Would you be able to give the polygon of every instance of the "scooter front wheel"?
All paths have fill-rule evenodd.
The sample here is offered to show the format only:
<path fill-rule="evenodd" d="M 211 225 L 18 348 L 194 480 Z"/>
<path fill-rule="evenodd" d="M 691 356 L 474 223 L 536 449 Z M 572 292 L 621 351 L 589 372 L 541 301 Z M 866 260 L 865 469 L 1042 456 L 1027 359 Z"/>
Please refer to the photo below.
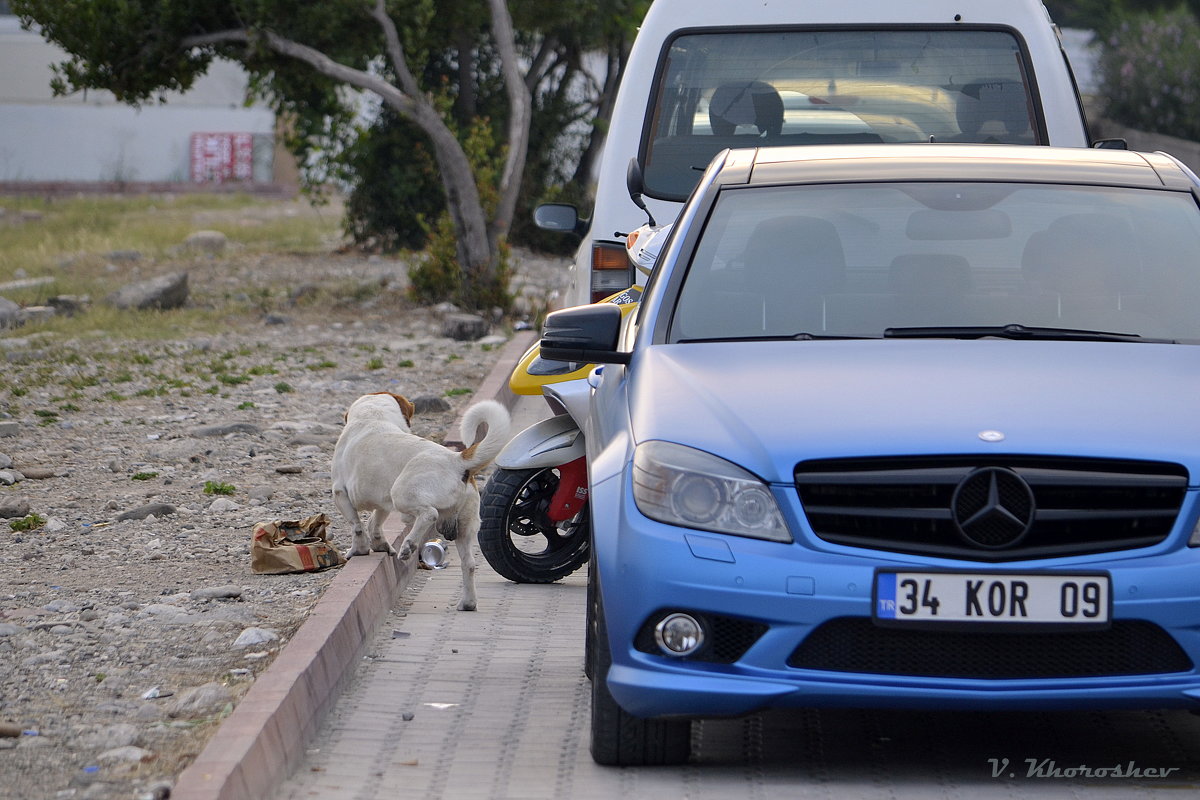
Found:
<path fill-rule="evenodd" d="M 546 513 L 559 482 L 559 473 L 554 467 L 537 469 L 517 470 L 497 469 L 487 483 L 481 498 L 481 525 L 478 536 L 480 550 L 493 569 L 502 576 L 517 583 L 548 583 L 556 581 L 578 570 L 589 558 L 590 521 L 586 508 L 569 520 L 556 523 Z"/>

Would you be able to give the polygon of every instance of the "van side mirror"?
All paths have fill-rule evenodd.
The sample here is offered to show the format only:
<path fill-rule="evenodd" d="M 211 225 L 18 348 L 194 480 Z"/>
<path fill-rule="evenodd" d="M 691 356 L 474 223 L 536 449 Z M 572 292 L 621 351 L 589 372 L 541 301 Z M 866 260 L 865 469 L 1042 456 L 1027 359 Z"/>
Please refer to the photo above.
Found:
<path fill-rule="evenodd" d="M 650 226 L 656 226 L 657 224 L 643 199 L 644 185 L 643 173 L 635 156 L 628 162 L 626 174 L 626 184 L 629 195 L 634 204 L 646 214 Z"/>
<path fill-rule="evenodd" d="M 573 233 L 580 235 L 586 232 L 586 223 L 579 218 L 577 209 L 573 205 L 552 203 L 539 205 L 534 209 L 533 216 L 536 227 L 543 230 L 558 232 Z"/>

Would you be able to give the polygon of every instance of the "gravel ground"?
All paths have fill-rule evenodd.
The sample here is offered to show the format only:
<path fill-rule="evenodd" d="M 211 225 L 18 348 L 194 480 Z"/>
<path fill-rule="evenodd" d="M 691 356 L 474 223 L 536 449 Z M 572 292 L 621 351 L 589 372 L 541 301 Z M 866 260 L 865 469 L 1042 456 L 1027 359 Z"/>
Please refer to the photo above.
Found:
<path fill-rule="evenodd" d="M 129 343 L 83 334 L 79 338 L 22 336 L 19 330 L 0 338 L 7 393 L 0 391 L 0 455 L 0 596 L 0 798 L 162 798 L 256 678 L 294 634 L 336 573 L 257 576 L 250 571 L 250 538 L 254 523 L 328 513 L 334 541 L 344 551 L 350 533 L 331 503 L 329 466 L 345 407 L 361 393 L 386 390 L 425 400 L 412 424 L 416 432 L 439 440 L 492 367 L 506 337 L 504 325 L 493 325 L 491 337 L 472 343 L 442 337 L 440 310 L 414 307 L 403 299 L 404 264 L 386 259 L 330 255 L 211 259 L 190 270 L 192 302 L 210 304 L 270 287 L 287 287 L 299 302 L 282 312 L 231 314 L 227 331 L 205 338 Z M 566 278 L 565 261 L 517 253 L 515 287 L 525 305 L 541 303 Z M 45 521 L 31 530 L 10 529 L 31 514 Z"/>

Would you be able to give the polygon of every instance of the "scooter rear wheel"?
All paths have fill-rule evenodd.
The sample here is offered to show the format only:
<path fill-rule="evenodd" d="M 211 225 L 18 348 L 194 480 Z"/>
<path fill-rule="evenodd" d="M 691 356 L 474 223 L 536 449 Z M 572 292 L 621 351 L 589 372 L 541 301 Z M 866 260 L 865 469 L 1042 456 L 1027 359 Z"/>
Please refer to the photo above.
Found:
<path fill-rule="evenodd" d="M 517 583 L 551 583 L 573 573 L 586 563 L 589 556 L 590 522 L 586 507 L 572 519 L 557 524 L 545 515 L 559 482 L 559 473 L 553 468 L 522 470 L 496 469 L 481 496 L 481 525 L 478 537 L 481 552 L 494 570 L 502 576 Z"/>

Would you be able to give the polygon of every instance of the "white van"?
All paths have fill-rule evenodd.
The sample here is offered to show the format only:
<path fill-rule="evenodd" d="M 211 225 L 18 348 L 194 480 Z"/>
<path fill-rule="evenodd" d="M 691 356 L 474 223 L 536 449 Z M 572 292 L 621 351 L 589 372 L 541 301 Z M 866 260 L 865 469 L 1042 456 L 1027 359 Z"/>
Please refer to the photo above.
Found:
<path fill-rule="evenodd" d="M 635 282 L 617 232 L 630 231 L 647 220 L 627 192 L 626 169 L 635 156 L 644 176 L 644 197 L 657 221 L 671 221 L 714 154 L 725 148 L 817 143 L 986 142 L 1087 147 L 1090 143 L 1078 92 L 1056 29 L 1040 0 L 848 0 L 842 3 L 825 0 L 654 0 L 635 40 L 622 80 L 599 169 L 591 220 L 571 219 L 584 240 L 576 256 L 569 304 L 591 303 Z"/>

